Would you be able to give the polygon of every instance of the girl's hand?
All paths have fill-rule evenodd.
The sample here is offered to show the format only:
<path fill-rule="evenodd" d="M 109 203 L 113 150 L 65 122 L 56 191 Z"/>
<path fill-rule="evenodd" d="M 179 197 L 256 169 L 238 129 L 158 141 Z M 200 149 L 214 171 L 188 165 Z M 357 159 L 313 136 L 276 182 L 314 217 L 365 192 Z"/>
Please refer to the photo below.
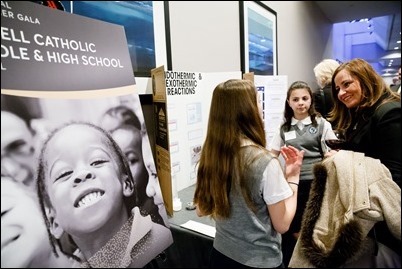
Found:
<path fill-rule="evenodd" d="M 298 176 L 300 173 L 301 166 L 304 155 L 304 150 L 299 151 L 299 150 L 292 146 L 285 146 L 281 148 L 281 153 L 285 161 L 285 176 L 288 177 L 294 176 Z"/>

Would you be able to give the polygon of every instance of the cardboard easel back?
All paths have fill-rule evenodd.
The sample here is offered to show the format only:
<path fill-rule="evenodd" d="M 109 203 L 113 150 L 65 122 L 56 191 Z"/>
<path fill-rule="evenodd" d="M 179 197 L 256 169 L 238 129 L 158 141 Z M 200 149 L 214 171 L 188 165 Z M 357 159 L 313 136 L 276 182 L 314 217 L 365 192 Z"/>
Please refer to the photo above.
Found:
<path fill-rule="evenodd" d="M 169 130 L 167 110 L 167 102 L 165 82 L 165 76 L 164 65 L 151 70 L 153 97 L 155 124 L 155 148 L 157 172 L 162 193 L 166 209 L 169 216 L 173 216 L 172 180 L 171 173 L 171 166 L 169 142 Z"/>

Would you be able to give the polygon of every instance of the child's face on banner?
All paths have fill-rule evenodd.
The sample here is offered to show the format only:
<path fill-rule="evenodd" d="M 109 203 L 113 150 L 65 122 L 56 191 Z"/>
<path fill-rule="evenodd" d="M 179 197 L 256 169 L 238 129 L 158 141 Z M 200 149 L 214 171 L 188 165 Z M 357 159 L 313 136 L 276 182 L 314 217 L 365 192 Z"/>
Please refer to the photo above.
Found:
<path fill-rule="evenodd" d="M 131 172 L 136 185 L 138 190 L 145 190 L 148 179 L 144 179 L 143 176 L 146 171 L 144 164 L 142 152 L 142 137 L 140 131 L 136 128 L 130 127 L 123 128 L 117 129 L 111 134 L 127 158 L 129 163 Z"/>
<path fill-rule="evenodd" d="M 116 162 L 117 158 L 116 154 L 106 141 L 104 134 L 90 127 L 81 125 L 67 127 L 59 132 L 50 140 L 45 154 L 47 171 L 45 173 L 48 193 L 55 212 L 55 218 L 64 231 L 70 234 L 77 234 L 91 232 L 115 221 L 116 226 L 120 226 L 121 216 L 127 215 L 123 200 L 123 196 L 132 196 L 132 188 L 125 186 L 126 182 Z"/>
<path fill-rule="evenodd" d="M 36 199 L 33 193 L 32 194 L 22 185 L 7 178 L 1 178 L 1 267 L 27 268 L 31 266 L 35 263 L 35 259 L 45 259 L 52 254 L 45 225 Z"/>
<path fill-rule="evenodd" d="M 34 168 L 36 164 L 34 161 L 34 148 L 33 137 L 27 126 L 22 119 L 13 114 L 6 111 L 1 111 L 1 169 L 2 175 L 6 175 L 12 178 L 16 181 L 24 184 L 28 186 L 32 186 L 35 184 L 34 179 Z"/>

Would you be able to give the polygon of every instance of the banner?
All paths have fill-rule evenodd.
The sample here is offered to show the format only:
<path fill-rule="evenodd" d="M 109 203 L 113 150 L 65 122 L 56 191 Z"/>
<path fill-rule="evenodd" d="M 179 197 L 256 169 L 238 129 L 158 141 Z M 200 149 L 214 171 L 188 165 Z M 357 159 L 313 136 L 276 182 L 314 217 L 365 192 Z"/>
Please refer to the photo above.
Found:
<path fill-rule="evenodd" d="M 30 2 L 2 1 L 1 34 L 1 137 L 2 157 L 1 162 L 2 238 L 1 267 L 144 267 L 174 242 L 170 229 L 138 94 L 135 93 L 135 81 L 123 27 L 53 9 Z"/>

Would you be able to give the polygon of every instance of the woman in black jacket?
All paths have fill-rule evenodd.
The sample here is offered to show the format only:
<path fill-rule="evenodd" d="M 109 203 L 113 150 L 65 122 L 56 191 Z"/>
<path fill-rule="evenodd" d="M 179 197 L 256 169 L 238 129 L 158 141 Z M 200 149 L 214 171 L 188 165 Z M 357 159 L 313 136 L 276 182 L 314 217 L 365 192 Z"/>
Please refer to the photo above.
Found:
<path fill-rule="evenodd" d="M 334 106 L 330 114 L 329 120 L 337 122 L 336 129 L 346 130 L 346 142 L 341 149 L 365 153 L 366 156 L 378 159 L 390 170 L 393 180 L 401 187 L 401 102 L 400 95 L 392 91 L 382 78 L 369 63 L 361 59 L 354 59 L 340 65 L 335 71 L 332 78 L 332 94 L 334 101 Z M 372 236 L 382 243 L 393 249 L 400 256 L 400 241 L 393 237 L 389 232 L 384 222 L 379 222 L 372 231 Z"/>
<path fill-rule="evenodd" d="M 342 148 L 346 150 L 351 150 L 364 153 L 367 156 L 378 159 L 389 169 L 395 182 L 401 187 L 401 100 L 399 95 L 391 91 L 383 79 L 377 73 L 369 63 L 361 59 L 355 59 L 340 65 L 335 71 L 332 78 L 332 93 L 334 101 L 334 105 L 333 109 L 330 113 L 330 119 L 337 122 L 336 129 L 346 130 L 347 142 Z"/>

